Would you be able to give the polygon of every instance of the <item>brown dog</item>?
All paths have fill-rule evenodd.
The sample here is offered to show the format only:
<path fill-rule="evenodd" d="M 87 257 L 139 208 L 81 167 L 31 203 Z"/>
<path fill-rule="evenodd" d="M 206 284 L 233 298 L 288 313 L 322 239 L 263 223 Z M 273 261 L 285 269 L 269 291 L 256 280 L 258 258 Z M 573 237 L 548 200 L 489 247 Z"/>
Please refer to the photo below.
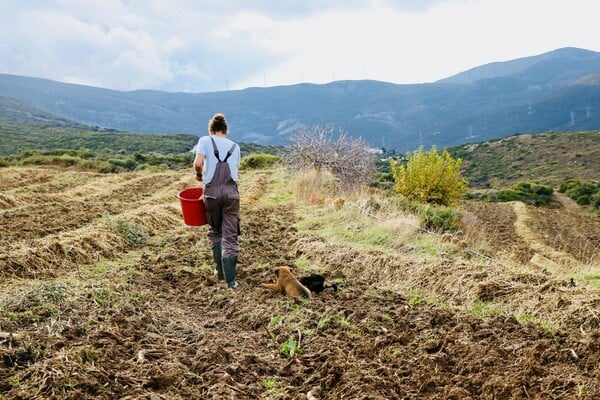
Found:
<path fill-rule="evenodd" d="M 304 295 L 309 298 L 312 296 L 310 290 L 303 285 L 293 276 L 289 267 L 282 266 L 275 269 L 275 274 L 277 279 L 277 283 L 263 283 L 261 286 L 279 293 L 285 294 L 289 297 L 296 298 L 302 295 Z"/>

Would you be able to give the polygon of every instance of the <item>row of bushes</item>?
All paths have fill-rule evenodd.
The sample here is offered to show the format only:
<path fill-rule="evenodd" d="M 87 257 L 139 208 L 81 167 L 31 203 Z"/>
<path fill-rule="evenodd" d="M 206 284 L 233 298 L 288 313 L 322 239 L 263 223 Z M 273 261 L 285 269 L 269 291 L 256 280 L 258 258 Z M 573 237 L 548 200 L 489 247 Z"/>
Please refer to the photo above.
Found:
<path fill-rule="evenodd" d="M 465 196 L 466 199 L 496 202 L 521 201 L 538 206 L 549 205 L 552 200 L 553 190 L 552 186 L 528 182 L 520 182 L 507 189 L 497 189 L 477 191 L 472 191 Z M 565 194 L 574 200 L 580 205 L 584 206 L 589 205 L 596 208 L 600 208 L 600 181 L 573 179 L 562 183 L 559 187 L 557 191 Z"/>
<path fill-rule="evenodd" d="M 65 167 L 75 167 L 97 171 L 103 173 L 115 173 L 152 168 L 157 169 L 180 169 L 191 168 L 195 155 L 190 152 L 178 154 L 161 154 L 155 153 L 143 154 L 139 152 L 133 152 L 130 156 L 118 153 L 107 152 L 97 153 L 87 149 L 76 150 L 60 149 L 44 151 L 33 150 L 21 152 L 16 156 L 11 156 L 4 158 L 0 158 L 0 167 L 6 167 L 12 165 L 53 165 Z M 254 153 L 246 156 L 241 160 L 240 169 L 258 169 L 267 167 L 279 162 L 280 156 L 264 153 Z"/>
<path fill-rule="evenodd" d="M 552 200 L 553 189 L 551 186 L 529 182 L 520 182 L 507 189 L 494 189 L 482 191 L 473 191 L 465 195 L 465 199 L 495 202 L 520 201 L 537 206 L 548 205 Z"/>
<path fill-rule="evenodd" d="M 106 173 L 114 173 L 152 168 L 157 169 L 182 169 L 191 167 L 194 157 L 194 153 L 168 154 L 161 154 L 155 153 L 143 154 L 136 152 L 130 155 L 110 152 L 97 153 L 87 149 L 76 150 L 62 149 L 55 149 L 46 151 L 30 150 L 21 152 L 15 156 L 0 158 L 0 167 L 6 167 L 12 165 L 53 165 L 65 167 L 76 167 Z"/>

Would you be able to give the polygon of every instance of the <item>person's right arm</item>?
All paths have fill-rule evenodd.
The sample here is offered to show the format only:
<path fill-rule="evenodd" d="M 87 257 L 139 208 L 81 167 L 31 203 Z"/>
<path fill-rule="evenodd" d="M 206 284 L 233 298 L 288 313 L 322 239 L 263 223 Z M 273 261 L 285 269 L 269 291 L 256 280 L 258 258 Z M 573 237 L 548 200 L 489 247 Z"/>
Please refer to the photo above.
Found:
<path fill-rule="evenodd" d="M 193 168 L 194 166 L 195 174 L 195 179 L 200 182 L 204 179 L 202 177 L 203 175 L 204 161 L 205 157 L 202 153 L 197 153 L 195 158 Z"/>

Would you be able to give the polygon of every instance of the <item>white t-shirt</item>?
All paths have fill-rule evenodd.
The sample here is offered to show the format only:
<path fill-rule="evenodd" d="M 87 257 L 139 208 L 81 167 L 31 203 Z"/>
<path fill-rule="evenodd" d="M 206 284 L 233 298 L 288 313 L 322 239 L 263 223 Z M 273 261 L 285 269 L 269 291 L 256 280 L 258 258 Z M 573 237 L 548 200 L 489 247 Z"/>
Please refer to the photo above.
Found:
<path fill-rule="evenodd" d="M 232 146 L 235 143 L 226 137 L 212 136 L 204 136 L 199 139 L 196 149 L 196 152 L 205 156 L 203 175 L 203 180 L 205 184 L 210 183 L 214 175 L 216 168 L 217 160 L 215 156 L 211 138 L 215 141 L 219 154 L 219 159 L 224 160 Z M 238 180 L 238 169 L 241 157 L 239 145 L 236 145 L 234 151 L 227 161 L 230 168 L 232 179 L 237 182 Z"/>

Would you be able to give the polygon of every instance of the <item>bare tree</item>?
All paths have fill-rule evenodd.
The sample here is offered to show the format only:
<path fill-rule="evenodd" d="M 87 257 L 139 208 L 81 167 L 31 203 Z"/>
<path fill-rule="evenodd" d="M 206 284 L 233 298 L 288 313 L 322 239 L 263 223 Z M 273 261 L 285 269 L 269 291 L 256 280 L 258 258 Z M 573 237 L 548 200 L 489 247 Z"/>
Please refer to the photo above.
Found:
<path fill-rule="evenodd" d="M 366 143 L 361 139 L 355 139 L 349 136 L 346 132 L 320 126 L 314 126 L 297 131 L 291 138 L 292 144 L 287 160 L 290 167 L 297 171 L 302 170 L 313 169 L 319 174 L 326 169 L 336 178 L 337 185 L 343 190 L 356 189 L 371 182 L 375 169 L 375 157 Z"/>

